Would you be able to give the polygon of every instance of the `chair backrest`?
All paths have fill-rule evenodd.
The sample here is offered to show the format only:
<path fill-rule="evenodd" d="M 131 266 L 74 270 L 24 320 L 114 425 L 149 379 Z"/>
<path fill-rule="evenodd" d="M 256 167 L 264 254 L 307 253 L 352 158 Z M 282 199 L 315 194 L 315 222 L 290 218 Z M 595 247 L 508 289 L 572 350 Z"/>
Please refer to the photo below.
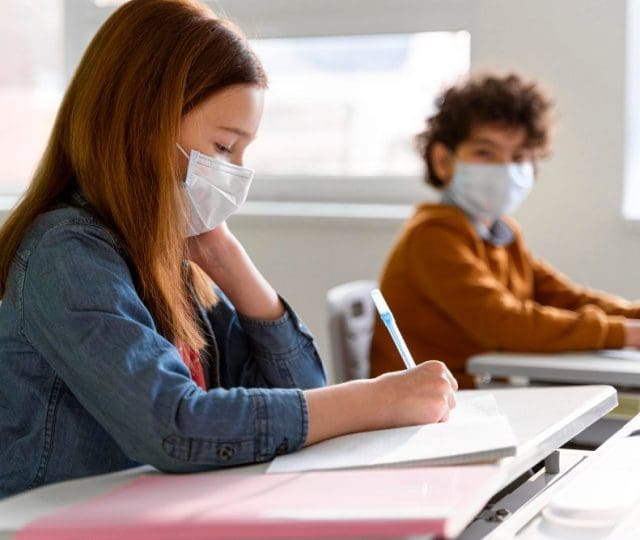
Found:
<path fill-rule="evenodd" d="M 327 300 L 329 315 L 329 329 L 335 382 L 341 382 L 354 379 L 369 377 L 369 353 L 375 318 L 375 307 L 370 295 L 371 290 L 378 286 L 377 282 L 372 280 L 361 280 L 346 283 L 332 288 L 327 292 Z"/>

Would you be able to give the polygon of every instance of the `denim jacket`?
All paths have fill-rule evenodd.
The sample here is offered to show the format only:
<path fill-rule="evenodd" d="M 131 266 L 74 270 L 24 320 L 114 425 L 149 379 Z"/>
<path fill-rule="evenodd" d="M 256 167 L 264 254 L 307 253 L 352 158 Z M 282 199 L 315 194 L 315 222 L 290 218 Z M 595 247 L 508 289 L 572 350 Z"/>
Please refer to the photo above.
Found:
<path fill-rule="evenodd" d="M 45 213 L 36 220 L 23 239 L 10 270 L 7 289 L 0 310 L 0 497 L 47 483 L 119 470 L 145 463 L 167 472 L 189 472 L 269 460 L 278 454 L 299 449 L 306 439 L 308 424 L 306 403 L 301 389 L 322 386 L 327 381 L 309 329 L 287 305 L 285 315 L 273 322 L 241 317 L 224 296 L 212 310 L 201 314 L 209 341 L 209 355 L 215 361 L 214 386 L 205 392 L 194 383 L 175 346 L 157 331 L 153 318 L 137 292 L 120 243 L 86 208 L 67 206 Z"/>

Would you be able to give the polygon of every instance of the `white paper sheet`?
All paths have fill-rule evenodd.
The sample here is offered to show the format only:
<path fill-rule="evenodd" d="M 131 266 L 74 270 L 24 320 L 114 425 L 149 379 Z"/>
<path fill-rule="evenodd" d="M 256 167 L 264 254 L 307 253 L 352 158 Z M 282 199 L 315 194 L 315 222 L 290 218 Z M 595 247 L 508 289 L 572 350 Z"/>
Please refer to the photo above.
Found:
<path fill-rule="evenodd" d="M 500 414 L 494 398 L 491 394 L 463 399 L 452 412 L 448 422 L 357 433 L 341 436 L 318 443 L 291 454 L 280 456 L 274 460 L 266 472 L 270 473 L 297 472 L 316 470 L 402 465 L 435 465 L 493 461 L 516 453 L 516 439 L 506 416 Z"/>

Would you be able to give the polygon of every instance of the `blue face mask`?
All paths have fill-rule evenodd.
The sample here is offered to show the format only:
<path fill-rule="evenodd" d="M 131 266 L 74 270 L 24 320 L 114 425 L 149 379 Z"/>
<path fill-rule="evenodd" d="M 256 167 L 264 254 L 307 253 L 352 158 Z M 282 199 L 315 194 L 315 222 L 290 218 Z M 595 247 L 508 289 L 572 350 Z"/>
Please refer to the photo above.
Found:
<path fill-rule="evenodd" d="M 529 194 L 534 184 L 534 169 L 531 162 L 500 164 L 480 164 L 457 161 L 453 179 L 444 192 L 447 198 L 457 206 L 466 212 L 471 218 L 484 223 L 493 223 L 504 215 L 508 215 L 516 211 Z"/>

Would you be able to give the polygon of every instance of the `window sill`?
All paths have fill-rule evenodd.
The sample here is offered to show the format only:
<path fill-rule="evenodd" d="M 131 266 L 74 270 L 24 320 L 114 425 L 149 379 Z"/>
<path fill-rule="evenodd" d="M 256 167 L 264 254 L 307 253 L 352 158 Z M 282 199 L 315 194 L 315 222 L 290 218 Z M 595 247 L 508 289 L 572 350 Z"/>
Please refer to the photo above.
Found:
<path fill-rule="evenodd" d="M 640 231 L 640 217 L 635 216 L 629 217 L 622 215 L 622 221 L 624 225 L 625 229 L 636 232 Z"/>
<path fill-rule="evenodd" d="M 239 218 L 247 218 L 290 219 L 346 221 L 351 222 L 402 222 L 412 214 L 414 206 L 407 204 L 374 204 L 323 202 L 311 202 L 289 201 L 285 202 L 271 201 L 249 201 L 243 205 L 237 214 Z M 0 196 L 0 224 L 4 221 L 19 198 L 18 196 Z"/>
<path fill-rule="evenodd" d="M 263 218 L 279 218 L 345 220 L 357 220 L 388 221 L 392 222 L 403 221 L 410 216 L 414 206 L 402 204 L 368 204 L 325 202 L 297 202 L 255 201 L 257 202 L 248 202 L 243 205 L 238 213 L 239 217 Z"/>

